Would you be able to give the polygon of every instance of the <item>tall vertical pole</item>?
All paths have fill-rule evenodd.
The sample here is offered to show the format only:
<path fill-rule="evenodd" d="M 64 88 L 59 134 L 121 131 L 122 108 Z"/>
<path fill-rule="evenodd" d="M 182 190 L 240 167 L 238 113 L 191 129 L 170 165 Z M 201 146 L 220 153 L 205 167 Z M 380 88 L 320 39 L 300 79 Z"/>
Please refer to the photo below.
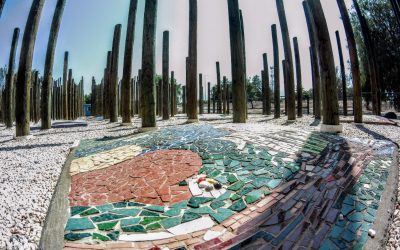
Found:
<path fill-rule="evenodd" d="M 115 27 L 114 32 L 113 44 L 111 64 L 110 75 L 110 122 L 115 123 L 113 122 L 118 122 L 118 71 L 119 55 L 120 43 L 121 31 L 122 25 L 118 23 Z"/>
<path fill-rule="evenodd" d="M 163 34 L 163 42 L 162 63 L 162 87 L 163 93 L 162 97 L 163 107 L 163 111 L 162 115 L 164 121 L 169 119 L 170 100 L 169 81 L 169 31 L 164 31 Z"/>
<path fill-rule="evenodd" d="M 342 49 L 340 36 L 339 31 L 336 31 L 335 33 L 337 42 L 339 57 L 340 64 L 341 78 L 342 83 L 343 107 L 343 115 L 346 116 L 347 116 L 347 107 L 348 109 L 347 102 L 347 89 L 346 78 L 345 67 L 344 62 Z"/>
<path fill-rule="evenodd" d="M 280 66 L 279 49 L 277 35 L 277 31 L 276 24 L 273 24 L 271 27 L 273 41 L 274 61 L 274 107 L 275 111 L 274 112 L 274 117 L 279 119 L 280 115 Z"/>
<path fill-rule="evenodd" d="M 294 37 L 293 40 L 295 56 L 296 69 L 297 89 L 297 115 L 298 117 L 302 117 L 303 115 L 302 108 L 303 110 L 303 104 L 302 89 L 303 91 L 302 82 L 301 65 L 300 56 L 298 42 L 298 41 L 297 37 Z"/>

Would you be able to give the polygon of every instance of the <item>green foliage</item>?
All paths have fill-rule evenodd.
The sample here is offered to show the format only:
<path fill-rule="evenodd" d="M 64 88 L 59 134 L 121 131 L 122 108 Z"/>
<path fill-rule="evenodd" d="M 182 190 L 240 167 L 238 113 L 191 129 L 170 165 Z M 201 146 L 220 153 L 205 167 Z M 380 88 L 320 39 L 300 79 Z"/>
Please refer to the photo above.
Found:
<path fill-rule="evenodd" d="M 91 104 L 91 92 L 90 94 L 86 94 L 84 97 L 84 103 L 87 104 Z"/>

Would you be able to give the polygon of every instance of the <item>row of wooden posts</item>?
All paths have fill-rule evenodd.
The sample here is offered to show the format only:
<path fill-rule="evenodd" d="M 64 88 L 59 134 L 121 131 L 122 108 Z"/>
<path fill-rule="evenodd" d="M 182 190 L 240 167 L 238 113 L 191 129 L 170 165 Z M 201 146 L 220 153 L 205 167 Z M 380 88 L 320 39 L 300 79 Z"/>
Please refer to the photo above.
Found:
<path fill-rule="evenodd" d="M 102 108 L 102 114 L 112 122 L 118 122 L 118 101 L 120 97 L 120 107 L 123 123 L 131 123 L 132 107 L 136 106 L 137 112 L 141 117 L 143 129 L 152 129 L 156 127 L 156 116 L 158 112 L 166 120 L 171 98 L 169 88 L 169 31 L 163 33 L 163 64 L 162 81 L 158 83 L 159 89 L 155 89 L 155 48 L 158 0 L 146 0 L 144 14 L 142 60 L 142 65 L 136 93 L 132 89 L 132 64 L 137 5 L 137 0 L 131 0 L 130 3 L 124 55 L 123 76 L 119 86 L 118 81 L 118 66 L 122 25 L 115 26 L 112 50 L 108 52 L 102 87 L 93 87 L 94 97 L 94 112 L 98 114 Z M 322 117 L 324 125 L 339 125 L 338 96 L 331 93 L 337 93 L 337 87 L 334 62 L 328 27 L 320 0 L 304 0 L 303 5 L 309 33 L 315 115 L 317 119 Z M 42 10 L 45 0 L 33 0 L 22 41 L 19 65 L 15 84 L 18 101 L 15 106 L 16 136 L 24 136 L 29 134 L 30 109 L 38 100 L 31 97 L 32 62 L 35 41 Z M 227 0 L 228 8 L 232 78 L 232 103 L 233 123 L 245 123 L 248 116 L 247 108 L 246 83 L 247 70 L 243 16 L 237 0 Z M 284 79 L 285 101 L 288 120 L 296 120 L 295 80 L 293 56 L 283 0 L 276 0 L 284 50 L 284 60 L 280 62 L 277 37 L 277 28 L 275 24 L 271 27 L 274 51 L 274 89 L 275 103 L 280 99 L 279 72 L 282 65 Z M 198 102 L 197 97 L 198 89 L 203 93 L 202 83 L 198 86 L 197 47 L 197 23 L 198 19 L 197 0 L 189 0 L 189 48 L 186 60 L 187 71 L 183 100 L 189 123 L 198 121 L 198 105 L 203 113 L 203 102 Z M 58 0 L 53 17 L 46 56 L 45 66 L 41 84 L 40 113 L 43 129 L 51 128 L 52 104 L 55 105 L 51 94 L 53 78 L 52 73 L 55 49 L 62 15 L 66 0 Z M 343 0 L 337 0 L 345 30 L 349 49 L 354 95 L 354 106 L 355 122 L 362 122 L 361 90 L 359 65 L 355 40 L 347 8 Z M 79 114 L 73 107 L 81 101 L 83 92 L 81 84 L 75 85 L 71 79 L 72 72 L 65 65 L 62 81 L 57 83 L 53 97 L 58 104 L 62 106 L 61 113 L 58 107 L 56 116 L 66 119 L 73 119 Z M 373 43 L 366 20 L 358 5 L 357 0 L 352 0 L 361 23 L 361 29 L 367 51 L 368 67 L 371 77 L 373 110 L 375 115 L 380 115 L 380 91 L 376 68 L 376 57 Z M 13 40 L 6 91 L 6 106 L 10 106 L 12 94 L 9 90 L 13 88 L 13 76 L 15 45 Z M 263 72 L 264 100 L 263 105 L 266 115 L 270 112 L 270 102 L 266 98 L 270 96 L 269 89 L 264 86 L 268 79 L 268 56 L 264 54 Z M 298 41 L 294 38 L 295 56 L 297 80 L 297 93 L 302 91 L 300 58 L 298 50 Z M 218 62 L 217 65 L 217 111 L 223 113 L 224 106 L 221 102 L 223 93 L 222 89 Z M 341 54 L 342 81 L 345 87 L 345 79 L 343 59 Z M 275 118 L 280 116 L 280 105 L 275 104 Z M 5 1 L 0 0 L 0 14 Z M 157 107 L 156 98 L 164 105 Z M 340 42 L 340 34 L 336 33 L 339 46 Z M 39 92 L 34 86 L 33 96 Z M 38 111 L 34 109 L 33 116 L 37 115 Z M 301 103 L 301 93 L 297 101 Z M 296 116 L 301 116 L 300 108 Z M 134 105 L 132 98 L 139 104 Z M 121 90 L 118 97 L 118 85 Z M 79 89 L 79 95 L 74 92 Z M 340 46 L 339 52 L 343 53 Z M 172 108 L 172 113 L 177 112 Z"/>

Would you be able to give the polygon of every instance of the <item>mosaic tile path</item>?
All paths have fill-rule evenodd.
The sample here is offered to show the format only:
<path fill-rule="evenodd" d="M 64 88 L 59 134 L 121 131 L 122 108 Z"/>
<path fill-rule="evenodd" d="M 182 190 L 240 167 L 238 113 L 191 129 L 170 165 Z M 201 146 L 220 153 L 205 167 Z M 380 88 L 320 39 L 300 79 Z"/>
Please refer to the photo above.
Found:
<path fill-rule="evenodd" d="M 207 125 L 189 125 L 130 137 L 83 141 L 75 153 L 75 158 L 71 165 L 78 164 L 80 170 L 73 169 L 70 197 L 71 213 L 65 229 L 66 246 L 75 246 L 73 242 L 91 244 L 106 248 L 118 244 L 137 249 L 149 249 L 154 246 L 165 247 L 172 249 L 254 249 L 305 248 L 337 249 L 362 247 L 368 238 L 368 230 L 372 227 L 396 147 L 388 142 L 347 140 L 333 135 L 291 130 L 226 130 Z M 121 152 L 131 150 L 127 155 L 119 154 L 118 158 L 107 162 L 104 152 Z M 94 159 L 105 159 L 106 163 Z"/>

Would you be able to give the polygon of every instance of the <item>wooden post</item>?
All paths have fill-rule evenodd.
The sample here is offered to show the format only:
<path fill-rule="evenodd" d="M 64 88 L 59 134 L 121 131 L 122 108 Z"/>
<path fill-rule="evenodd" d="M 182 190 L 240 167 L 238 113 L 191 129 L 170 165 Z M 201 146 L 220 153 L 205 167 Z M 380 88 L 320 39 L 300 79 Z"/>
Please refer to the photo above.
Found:
<path fill-rule="evenodd" d="M 362 117 L 362 103 L 361 88 L 360 71 L 356 43 L 354 34 L 353 29 L 351 25 L 350 19 L 344 0 L 336 0 L 341 14 L 341 18 L 343 22 L 344 27 L 348 44 L 350 59 L 352 75 L 353 89 L 354 95 L 353 99 L 354 113 L 354 123 L 362 123 L 363 118 Z"/>
<path fill-rule="evenodd" d="M 264 53 L 263 56 L 263 66 L 265 74 L 265 80 L 264 91 L 265 113 L 267 115 L 271 115 L 271 95 L 270 84 L 269 73 L 268 58 L 266 53 Z"/>
<path fill-rule="evenodd" d="M 182 110 L 183 114 L 186 114 L 186 86 L 183 86 L 182 97 Z"/>
<path fill-rule="evenodd" d="M 226 114 L 227 112 L 227 80 L 226 76 L 223 76 L 223 87 L 222 91 L 223 95 L 223 114 Z"/>
<path fill-rule="evenodd" d="M 47 48 L 45 64 L 43 80 L 41 95 L 41 129 L 50 129 L 51 127 L 51 91 L 53 77 L 52 75 L 53 71 L 54 57 L 60 25 L 64 9 L 66 0 L 58 0 L 56 6 L 52 22 Z"/>
<path fill-rule="evenodd" d="M 136 115 L 137 113 L 140 119 L 142 116 L 140 110 L 140 88 L 141 82 L 140 84 L 141 79 L 142 71 L 140 68 L 138 71 L 138 74 L 136 86 L 136 106 L 135 104 L 136 110 Z"/>
<path fill-rule="evenodd" d="M 217 112 L 216 111 L 216 99 L 215 101 L 216 97 L 215 88 L 212 93 L 212 97 L 213 101 L 212 99 L 213 109 L 213 113 Z"/>
<path fill-rule="evenodd" d="M 286 61 L 287 60 L 282 60 L 282 65 L 284 85 L 285 99 L 284 98 L 285 115 L 288 115 L 288 101 L 287 90 L 288 72 L 288 65 Z"/>
<path fill-rule="evenodd" d="M 171 71 L 171 79 L 172 95 L 171 94 L 172 102 L 172 112 L 171 112 L 174 116 L 177 115 L 177 93 L 176 95 L 177 90 L 177 86 L 176 81 L 174 75 L 174 71 Z"/>
<path fill-rule="evenodd" d="M 230 95 L 229 84 L 227 84 L 226 87 L 226 92 L 227 108 L 227 114 L 230 114 L 230 99 L 231 101 Z"/>
<path fill-rule="evenodd" d="M 314 94 L 313 95 L 313 104 L 314 108 L 313 110 L 315 119 L 321 120 L 321 79 L 320 71 L 318 63 L 318 47 L 314 21 L 311 15 L 309 7 L 306 1 L 303 1 L 303 8 L 305 15 L 307 24 L 310 43 L 310 53 L 312 73 Z"/>
<path fill-rule="evenodd" d="M 159 79 L 158 83 L 157 84 L 157 95 L 156 99 L 157 111 L 157 116 L 161 116 L 161 118 L 163 113 L 162 96 L 162 79 Z"/>
<path fill-rule="evenodd" d="M 368 67 L 370 75 L 371 88 L 372 96 L 372 107 L 374 115 L 380 115 L 381 113 L 380 108 L 380 104 L 379 83 L 377 69 L 377 64 L 375 52 L 375 45 L 370 33 L 370 29 L 366 19 L 362 13 L 357 1 L 358 0 L 353 0 L 354 7 L 356 11 L 361 27 L 361 31 L 363 38 L 366 50 Z"/>
<path fill-rule="evenodd" d="M 187 104 L 188 122 L 198 122 L 198 115 L 197 104 L 198 106 L 197 97 L 197 18 L 198 20 L 197 13 L 197 0 L 189 0 L 189 71 L 189 75 L 187 88 Z"/>
<path fill-rule="evenodd" d="M 233 123 L 245 123 L 247 115 L 246 108 L 246 90 L 245 67 L 243 47 L 243 39 L 241 26 L 239 9 L 238 0 L 228 0 L 229 23 L 231 52 L 232 83 L 233 101 Z"/>
<path fill-rule="evenodd" d="M 288 91 L 285 91 L 285 98 L 287 101 L 287 110 L 288 120 L 291 121 L 296 120 L 295 96 L 294 79 L 294 71 L 293 62 L 289 32 L 288 28 L 283 0 L 276 0 L 276 2 L 279 18 L 285 55 L 285 60 L 287 64 L 287 83 L 285 89 Z"/>
<path fill-rule="evenodd" d="M 280 69 L 279 71 L 280 66 L 279 49 L 277 35 L 277 31 L 276 24 L 273 24 L 271 27 L 273 41 L 274 61 L 274 112 L 274 117 L 279 119 L 280 115 Z"/>
<path fill-rule="evenodd" d="M 91 90 L 92 88 L 91 101 L 91 113 L 92 111 L 91 115 L 93 116 L 96 116 L 96 111 L 97 113 L 96 106 L 96 82 L 94 77 L 92 77 L 92 85 Z"/>
<path fill-rule="evenodd" d="M 109 88 L 110 100 L 110 121 L 111 123 L 118 122 L 118 69 L 119 55 L 120 41 L 121 31 L 122 25 L 120 24 L 115 25 L 113 43 L 112 51 L 112 55 L 110 73 L 110 84 Z"/>
<path fill-rule="evenodd" d="M 203 104 L 203 89 L 202 74 L 199 74 L 199 114 L 203 114 L 204 113 Z"/>
<path fill-rule="evenodd" d="M 398 0 L 390 0 L 391 3 L 396 17 L 399 27 L 400 25 L 400 1 Z M 1 9 L 0 11 L 0 17 L 1 15 Z"/>
<path fill-rule="evenodd" d="M 211 112 L 211 98 L 210 100 L 211 96 L 211 84 L 212 83 L 208 82 L 208 108 L 207 110 L 209 115 Z"/>
<path fill-rule="evenodd" d="M 21 47 L 16 86 L 16 96 L 18 96 L 19 102 L 16 102 L 16 137 L 30 135 L 30 99 L 31 97 L 29 92 L 31 83 L 31 76 L 32 62 L 35 42 L 40 19 L 45 0 L 33 0 L 26 24 Z"/>
<path fill-rule="evenodd" d="M 222 112 L 222 93 L 221 80 L 220 67 L 220 63 L 218 62 L 216 62 L 217 80 L 217 113 L 221 114 Z"/>
<path fill-rule="evenodd" d="M 0 0 L 0 18 L 2 14 L 2 13 L 6 0 Z"/>
<path fill-rule="evenodd" d="M 130 3 L 128 18 L 127 30 L 125 48 L 124 56 L 124 60 L 123 75 L 121 85 L 121 102 L 122 124 L 131 124 L 131 98 L 132 100 L 131 91 L 132 65 L 132 63 L 135 30 L 135 24 L 136 18 L 137 6 L 138 0 L 131 0 Z"/>
<path fill-rule="evenodd" d="M 131 101 L 130 99 L 131 103 L 131 117 L 134 117 L 135 113 L 135 80 L 133 77 L 131 80 Z M 161 89 L 161 86 L 160 87 Z"/>
<path fill-rule="evenodd" d="M 156 126 L 155 101 L 155 40 L 156 34 L 157 14 L 157 10 L 158 0 L 146 0 L 144 18 L 143 38 L 142 57 L 142 72 L 140 84 L 140 105 L 142 117 L 142 129 L 148 130 L 149 129 L 154 129 Z"/>
<path fill-rule="evenodd" d="M 163 104 L 163 112 L 162 114 L 163 120 L 169 120 L 170 101 L 169 80 L 169 31 L 164 31 L 163 34 L 163 42 L 162 63 L 162 84 L 163 94 L 162 98 Z"/>
<path fill-rule="evenodd" d="M 345 67 L 344 62 L 342 49 L 340 36 L 339 31 L 336 31 L 335 33 L 337 42 L 339 57 L 340 65 L 341 77 L 342 85 L 343 93 L 342 91 L 343 99 L 343 115 L 346 116 L 347 116 L 347 93 L 346 78 Z"/>
<path fill-rule="evenodd" d="M 302 89 L 303 91 L 302 82 L 301 65 L 300 56 L 298 42 L 297 36 L 293 38 L 295 57 L 296 69 L 297 89 L 297 115 L 298 117 L 302 117 L 303 115 L 303 102 Z"/>
<path fill-rule="evenodd" d="M 323 123 L 321 127 L 321 131 L 328 132 L 340 132 L 339 121 L 338 104 L 337 87 L 334 60 L 329 32 L 323 9 L 319 0 L 307 0 L 312 15 L 314 20 L 316 31 L 316 36 L 318 40 L 319 59 L 321 71 L 321 77 L 323 98 Z"/>
<path fill-rule="evenodd" d="M 67 86 L 68 86 L 67 92 L 68 98 L 67 108 L 68 110 L 67 112 L 68 116 L 68 120 L 72 120 L 72 108 L 71 110 L 72 104 L 72 86 L 73 82 L 72 73 L 72 69 L 69 69 L 68 74 L 68 82 Z"/>
<path fill-rule="evenodd" d="M 266 115 L 266 89 L 265 84 L 266 86 L 265 80 L 265 76 L 264 72 L 266 71 L 262 70 L 261 71 L 261 93 L 262 109 L 262 114 L 265 115 Z"/>
<path fill-rule="evenodd" d="M 104 90 L 104 94 L 103 96 L 105 105 L 104 106 L 103 112 L 104 114 L 103 115 L 105 119 L 109 119 L 110 117 L 110 77 L 111 65 L 112 55 L 112 51 L 108 51 L 107 56 L 107 64 L 104 75 L 105 83 Z"/>
<path fill-rule="evenodd" d="M 308 95 L 307 97 L 307 113 L 309 116 L 310 112 L 310 99 Z"/>
<path fill-rule="evenodd" d="M 68 76 L 68 63 L 69 53 L 67 50 L 64 55 L 64 59 L 63 78 L 63 101 L 63 118 L 64 120 L 68 120 L 68 89 L 69 91 L 68 84 L 69 83 Z"/>
<path fill-rule="evenodd" d="M 4 122 L 7 128 L 11 128 L 13 125 L 13 116 L 15 100 L 14 91 L 14 75 L 15 61 L 16 49 L 18 44 L 19 34 L 20 31 L 19 28 L 15 28 L 13 34 L 12 42 L 9 59 L 8 70 L 6 78 L 6 83 L 4 91 L 4 109 L 3 114 Z"/>
<path fill-rule="evenodd" d="M 247 102 L 248 104 L 247 91 L 247 67 L 246 50 L 245 39 L 244 22 L 242 12 L 242 10 L 239 10 L 240 23 L 242 39 L 243 41 L 243 49 L 242 47 L 243 54 L 244 66 L 245 90 L 246 109 L 246 120 L 248 117 L 248 109 Z"/>

